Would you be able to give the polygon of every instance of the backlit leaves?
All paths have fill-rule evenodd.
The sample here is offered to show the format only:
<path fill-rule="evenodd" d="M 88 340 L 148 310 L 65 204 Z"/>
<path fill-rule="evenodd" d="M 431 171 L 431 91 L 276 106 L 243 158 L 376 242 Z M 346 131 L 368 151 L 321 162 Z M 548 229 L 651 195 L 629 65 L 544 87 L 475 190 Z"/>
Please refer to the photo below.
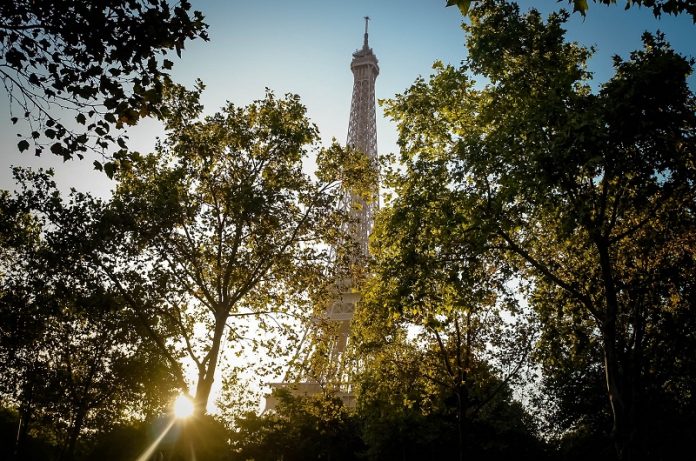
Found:
<path fill-rule="evenodd" d="M 102 3 L 85 2 L 78 5 L 42 0 L 32 2 L 10 1 L 0 5 L 0 65 L 0 77 L 8 91 L 11 110 L 21 110 L 31 131 L 41 133 L 42 137 L 26 140 L 35 146 L 36 155 L 42 154 L 56 140 L 62 148 L 50 148 L 51 152 L 64 158 L 82 157 L 89 149 L 105 155 L 116 140 L 110 132 L 133 124 L 144 116 L 158 116 L 162 85 L 173 62 L 161 58 L 170 50 L 182 51 L 185 41 L 199 37 L 207 40 L 206 27 L 200 12 L 190 12 L 191 5 L 183 0 L 173 7 L 168 0 L 111 2 L 107 9 Z M 75 120 L 81 127 L 57 121 L 65 111 L 77 113 Z M 48 132 L 49 122 L 57 122 L 54 130 Z M 12 117 L 13 125 L 19 117 Z"/>
<path fill-rule="evenodd" d="M 132 238 L 124 248 L 130 256 L 149 263 L 151 269 L 143 274 L 144 282 L 159 286 L 166 302 L 159 307 L 161 314 L 173 321 L 173 327 L 186 347 L 181 349 L 197 367 L 196 398 L 204 409 L 222 354 L 242 354 L 245 348 L 257 354 L 273 355 L 274 337 L 263 339 L 252 327 L 281 335 L 288 334 L 287 319 L 300 315 L 311 294 L 323 284 L 318 281 L 327 254 L 317 246 L 331 230 L 333 208 L 339 196 L 338 182 L 316 182 L 303 172 L 303 164 L 309 152 L 316 148 L 318 130 L 306 117 L 306 111 L 295 94 L 279 98 L 269 91 L 265 98 L 241 108 L 230 103 L 217 113 L 203 118 L 199 96 L 204 86 L 199 82 L 193 91 L 174 85 L 164 91 L 167 137 L 152 154 L 134 160 L 118 174 L 120 183 L 114 195 L 113 207 L 122 221 L 134 227 L 126 230 Z M 270 371 L 268 364 L 259 363 L 256 370 Z M 106 163 L 103 167 L 108 174 L 113 172 Z M 157 315 L 147 312 L 154 324 Z M 226 340 L 225 350 L 219 349 Z"/>
<path fill-rule="evenodd" d="M 694 203 L 696 104 L 686 81 L 693 63 L 673 51 L 660 35 L 643 35 L 643 49 L 615 62 L 615 75 L 594 94 L 590 89 L 585 64 L 592 51 L 565 41 L 563 25 L 568 13 L 551 14 L 545 21 L 537 10 L 522 14 L 517 4 L 498 1 L 473 2 L 466 25 L 468 58 L 460 68 L 438 65 L 429 80 L 419 79 L 403 94 L 386 103 L 386 113 L 398 122 L 401 165 L 388 177 L 396 195 L 376 226 L 377 274 L 386 306 L 399 317 L 423 319 L 430 328 L 433 313 L 447 315 L 443 286 L 460 284 L 470 291 L 489 279 L 517 292 L 541 318 L 542 336 L 537 346 L 547 377 L 571 413 L 592 407 L 573 404 L 572 386 L 607 381 L 591 392 L 608 392 L 612 401 L 627 399 L 627 407 L 606 407 L 619 427 L 653 423 L 631 417 L 645 401 L 630 401 L 634 389 L 651 387 L 658 395 L 660 379 L 689 379 L 686 366 L 679 377 L 664 377 L 645 361 L 661 362 L 662 355 L 651 347 L 690 340 L 683 334 L 672 336 L 655 327 L 674 315 L 694 316 L 684 274 L 694 265 Z M 584 372 L 572 366 L 590 367 L 591 380 L 567 380 L 568 374 Z M 614 433 L 620 450 L 634 450 L 623 433 Z M 485 85 L 473 86 L 470 75 L 485 77 Z M 673 266 L 678 259 L 683 270 Z"/>

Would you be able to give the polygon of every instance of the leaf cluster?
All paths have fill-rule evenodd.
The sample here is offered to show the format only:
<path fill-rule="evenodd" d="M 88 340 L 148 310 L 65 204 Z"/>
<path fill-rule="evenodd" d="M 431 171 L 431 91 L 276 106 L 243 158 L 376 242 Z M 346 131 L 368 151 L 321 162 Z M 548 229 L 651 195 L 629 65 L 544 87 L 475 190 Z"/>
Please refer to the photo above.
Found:
<path fill-rule="evenodd" d="M 147 116 L 159 116 L 162 88 L 173 63 L 163 56 L 173 50 L 180 56 L 186 41 L 197 37 L 207 40 L 206 26 L 199 11 L 190 12 L 191 4 L 184 0 L 172 6 L 168 0 L 118 1 L 76 4 L 50 1 L 25 2 L 17 1 L 3 2 L 0 8 L 0 78 L 10 98 L 11 108 L 20 112 L 10 118 L 14 124 L 22 117 L 29 123 L 31 133 L 19 141 L 18 148 L 23 152 L 33 145 L 36 156 L 48 151 L 67 160 L 76 156 L 80 159 L 89 148 L 104 153 L 109 147 L 118 146 L 116 161 L 126 159 L 126 140 L 113 133 Z M 114 163 L 108 163 L 107 174 L 112 175 Z M 66 120 L 64 114 L 71 114 L 75 121 Z M 94 164 L 99 169 L 104 168 L 99 161 Z"/>
<path fill-rule="evenodd" d="M 680 0 L 626 0 L 625 7 L 626 10 L 635 5 L 639 7 L 645 6 L 652 9 L 653 13 L 656 17 L 660 17 L 662 13 L 674 15 L 685 13 L 691 15 L 695 23 L 696 21 L 696 4 L 688 0 L 684 1 Z M 446 6 L 457 6 L 464 17 L 468 14 L 473 4 L 477 3 L 477 0 L 447 0 Z M 573 4 L 573 11 L 581 13 L 584 17 L 589 9 L 588 0 L 568 0 L 568 3 Z M 596 3 L 600 3 L 606 5 L 616 4 L 617 0 L 592 0 Z M 557 0 L 559 3 L 564 0 Z"/>

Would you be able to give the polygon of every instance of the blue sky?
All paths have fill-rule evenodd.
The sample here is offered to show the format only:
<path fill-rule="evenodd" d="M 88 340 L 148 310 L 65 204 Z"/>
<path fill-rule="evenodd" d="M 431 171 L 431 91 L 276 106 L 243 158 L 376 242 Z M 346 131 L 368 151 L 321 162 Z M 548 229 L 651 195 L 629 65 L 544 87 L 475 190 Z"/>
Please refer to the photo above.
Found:
<path fill-rule="evenodd" d="M 267 0 L 261 1 L 239 0 L 192 0 L 193 8 L 203 12 L 209 25 L 210 42 L 191 42 L 180 59 L 176 57 L 173 78 L 189 86 L 198 77 L 208 86 L 202 99 L 208 113 L 212 113 L 229 101 L 242 105 L 263 97 L 266 86 L 279 94 L 290 92 L 300 95 L 311 119 L 319 126 L 324 142 L 329 143 L 332 137 L 343 143 L 346 136 L 352 86 L 352 75 L 349 68 L 352 52 L 361 46 L 365 15 L 370 15 L 370 44 L 379 60 L 381 72 L 376 84 L 377 98 L 388 98 L 403 91 L 420 75 L 429 76 L 433 61 L 439 60 L 456 65 L 466 57 L 464 33 L 460 27 L 462 19 L 456 7 L 445 8 L 446 0 Z M 592 3 L 586 18 L 575 13 L 567 25 L 569 39 L 587 45 L 596 45 L 597 51 L 589 66 L 599 83 L 611 77 L 611 57 L 616 54 L 626 57 L 630 51 L 640 47 L 641 32 L 662 30 L 675 48 L 684 55 L 696 56 L 696 27 L 686 15 L 656 18 L 645 8 L 623 9 L 623 0 L 618 0 L 619 4 L 609 7 Z M 9 165 L 55 167 L 60 185 L 107 195 L 113 184 L 102 174 L 92 171 L 92 160 L 65 162 L 48 154 L 39 159 L 18 153 L 16 131 L 10 124 L 6 95 L 0 92 L 0 189 L 13 189 Z M 131 146 L 142 152 L 152 151 L 157 136 L 164 136 L 161 126 L 155 121 L 147 121 L 130 130 Z M 382 117 L 378 108 L 378 144 L 380 153 L 396 151 L 396 133 L 394 125 Z M 532 5 L 544 12 L 570 6 L 564 0 L 519 1 L 523 11 Z M 696 89 L 696 78 L 692 76 L 690 85 Z"/>

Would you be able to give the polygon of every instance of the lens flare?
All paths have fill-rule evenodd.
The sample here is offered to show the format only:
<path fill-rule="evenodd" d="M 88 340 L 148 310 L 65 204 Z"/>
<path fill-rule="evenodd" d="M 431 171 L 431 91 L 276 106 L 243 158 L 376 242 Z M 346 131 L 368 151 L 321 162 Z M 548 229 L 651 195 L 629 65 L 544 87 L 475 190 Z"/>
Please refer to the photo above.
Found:
<path fill-rule="evenodd" d="M 173 426 L 176 421 L 175 419 L 172 419 L 168 425 L 153 443 L 142 453 L 140 457 L 138 457 L 136 461 L 146 461 L 150 460 L 150 459 L 161 442 Z"/>
<path fill-rule="evenodd" d="M 191 398 L 185 395 L 180 395 L 175 401 L 173 405 L 174 414 L 176 418 L 181 419 L 187 418 L 193 415 L 194 411 L 194 403 Z"/>

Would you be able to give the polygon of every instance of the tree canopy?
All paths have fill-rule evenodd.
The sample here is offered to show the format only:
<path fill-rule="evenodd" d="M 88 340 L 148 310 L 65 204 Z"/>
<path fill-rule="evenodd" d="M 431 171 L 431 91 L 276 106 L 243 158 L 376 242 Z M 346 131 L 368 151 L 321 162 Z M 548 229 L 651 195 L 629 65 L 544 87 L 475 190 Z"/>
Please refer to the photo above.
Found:
<path fill-rule="evenodd" d="M 626 0 L 625 10 L 635 5 L 640 7 L 644 6 L 652 9 L 653 13 L 656 17 L 660 17 L 662 13 L 675 15 L 683 13 L 690 14 L 694 22 L 696 22 L 696 3 L 690 0 Z M 478 0 L 447 0 L 447 6 L 453 6 L 455 5 L 459 8 L 463 15 L 467 15 L 470 9 Z M 573 4 L 573 11 L 581 13 L 584 17 L 589 9 L 588 0 L 567 0 L 569 4 Z M 599 3 L 607 5 L 616 4 L 618 0 L 593 0 L 594 3 Z M 564 0 L 557 0 L 559 3 Z"/>
<path fill-rule="evenodd" d="M 115 172 L 114 196 L 104 201 L 76 191 L 62 197 L 49 172 L 17 169 L 18 191 L 0 193 L 0 382 L 0 454 L 20 459 L 133 459 L 155 439 L 162 458 L 188 457 L 193 443 L 197 459 L 499 459 L 628 460 L 677 459 L 691 448 L 696 416 L 696 96 L 686 83 L 695 63 L 674 51 L 661 34 L 643 34 L 641 50 L 614 59 L 614 74 L 607 82 L 594 82 L 586 67 L 593 50 L 566 40 L 564 26 L 571 13 L 561 11 L 546 17 L 503 0 L 466 2 L 467 59 L 458 66 L 435 63 L 433 73 L 382 104 L 398 128 L 400 153 L 388 156 L 382 174 L 388 194 L 376 216 L 368 256 L 354 257 L 345 209 L 351 194 L 373 200 L 376 171 L 365 153 L 335 145 L 323 148 L 298 96 L 268 93 L 245 107 L 229 103 L 207 117 L 200 102 L 203 83 L 190 90 L 162 79 L 155 99 L 167 133 L 149 155 L 132 154 Z M 230 391 L 242 387 L 243 373 L 273 380 L 280 375 L 277 358 L 288 359 L 300 327 L 309 327 L 317 360 L 306 359 L 303 378 L 317 369 L 316 395 L 296 395 L 287 388 L 276 389 L 278 407 L 261 415 L 244 413 L 230 401 L 223 416 L 204 414 L 221 376 Z M 321 322 L 350 266 L 361 265 L 349 288 L 359 292 L 347 358 L 356 365 L 345 402 L 346 383 L 325 365 L 335 328 Z M 166 408 L 174 392 L 192 390 L 197 411 L 189 422 L 175 422 Z M 670 1 L 637 3 L 666 9 Z M 316 160 L 316 173 L 309 174 L 308 160 Z M 248 352 L 253 361 L 237 360 Z"/>
<path fill-rule="evenodd" d="M 105 155 L 112 146 L 117 150 L 115 161 L 126 157 L 126 138 L 116 132 L 148 115 L 158 115 L 162 86 L 172 63 L 165 55 L 172 51 L 181 54 L 187 40 L 197 38 L 208 39 L 201 12 L 192 12 L 190 3 L 184 0 L 172 6 L 168 0 L 135 1 L 113 0 L 105 2 L 58 2 L 46 0 L 28 2 L 12 0 L 0 4 L 0 77 L 10 100 L 13 124 L 24 118 L 29 125 L 18 145 L 19 151 L 27 151 L 32 146 L 36 156 L 48 151 L 65 159 L 82 158 L 89 148 Z M 107 174 L 113 175 L 115 163 L 110 161 L 105 169 Z M 98 160 L 95 164 L 100 170 L 103 164 Z"/>
<path fill-rule="evenodd" d="M 160 363 L 158 351 L 134 326 L 137 320 L 120 295 L 89 261 L 85 239 L 90 239 L 94 211 L 101 205 L 86 195 L 74 193 L 67 202 L 59 197 L 50 173 L 16 170 L 15 174 L 24 189 L 13 196 L 5 193 L 0 196 L 0 224 L 3 246 L 0 262 L 0 354 L 3 364 L 0 392 L 3 402 L 17 407 L 19 419 L 17 438 L 7 447 L 19 460 L 33 457 L 28 449 L 30 436 L 38 433 L 55 443 L 59 459 L 71 459 L 77 454 L 84 434 L 107 432 L 117 425 L 131 420 L 134 413 L 143 416 L 157 414 L 167 406 L 176 385 L 170 372 Z"/>
<path fill-rule="evenodd" d="M 516 5 L 493 1 L 477 3 L 468 13 L 468 58 L 461 68 L 439 65 L 430 80 L 420 79 L 404 93 L 387 103 L 387 113 L 398 122 L 403 170 L 393 183 L 397 197 L 392 213 L 403 213 L 402 226 L 414 229 L 416 243 L 398 246 L 401 264 L 429 275 L 431 262 L 461 261 L 469 268 L 483 260 L 521 286 L 520 291 L 548 328 L 559 318 L 572 321 L 564 337 L 556 330 L 537 344 L 552 369 L 559 351 L 578 343 L 599 347 L 618 458 L 629 459 L 647 450 L 643 414 L 648 383 L 657 371 L 649 363 L 661 355 L 653 346 L 668 347 L 659 324 L 675 316 L 694 316 L 687 273 L 694 263 L 694 164 L 696 120 L 693 95 L 685 81 L 691 70 L 690 61 L 674 52 L 661 36 L 643 35 L 644 47 L 625 60 L 615 59 L 615 75 L 595 94 L 589 88 L 585 63 L 591 51 L 564 40 L 565 13 L 552 14 L 545 22 L 534 9 L 523 16 Z M 421 277 L 392 279 L 406 309 L 422 300 L 415 288 L 423 286 Z M 432 199 L 442 193 L 433 184 L 446 188 L 449 198 L 443 207 Z M 484 77 L 488 83 L 480 90 L 471 76 Z M 435 214 L 435 219 L 411 221 L 425 214 Z M 387 233 L 382 238 L 393 239 L 395 235 Z"/>

